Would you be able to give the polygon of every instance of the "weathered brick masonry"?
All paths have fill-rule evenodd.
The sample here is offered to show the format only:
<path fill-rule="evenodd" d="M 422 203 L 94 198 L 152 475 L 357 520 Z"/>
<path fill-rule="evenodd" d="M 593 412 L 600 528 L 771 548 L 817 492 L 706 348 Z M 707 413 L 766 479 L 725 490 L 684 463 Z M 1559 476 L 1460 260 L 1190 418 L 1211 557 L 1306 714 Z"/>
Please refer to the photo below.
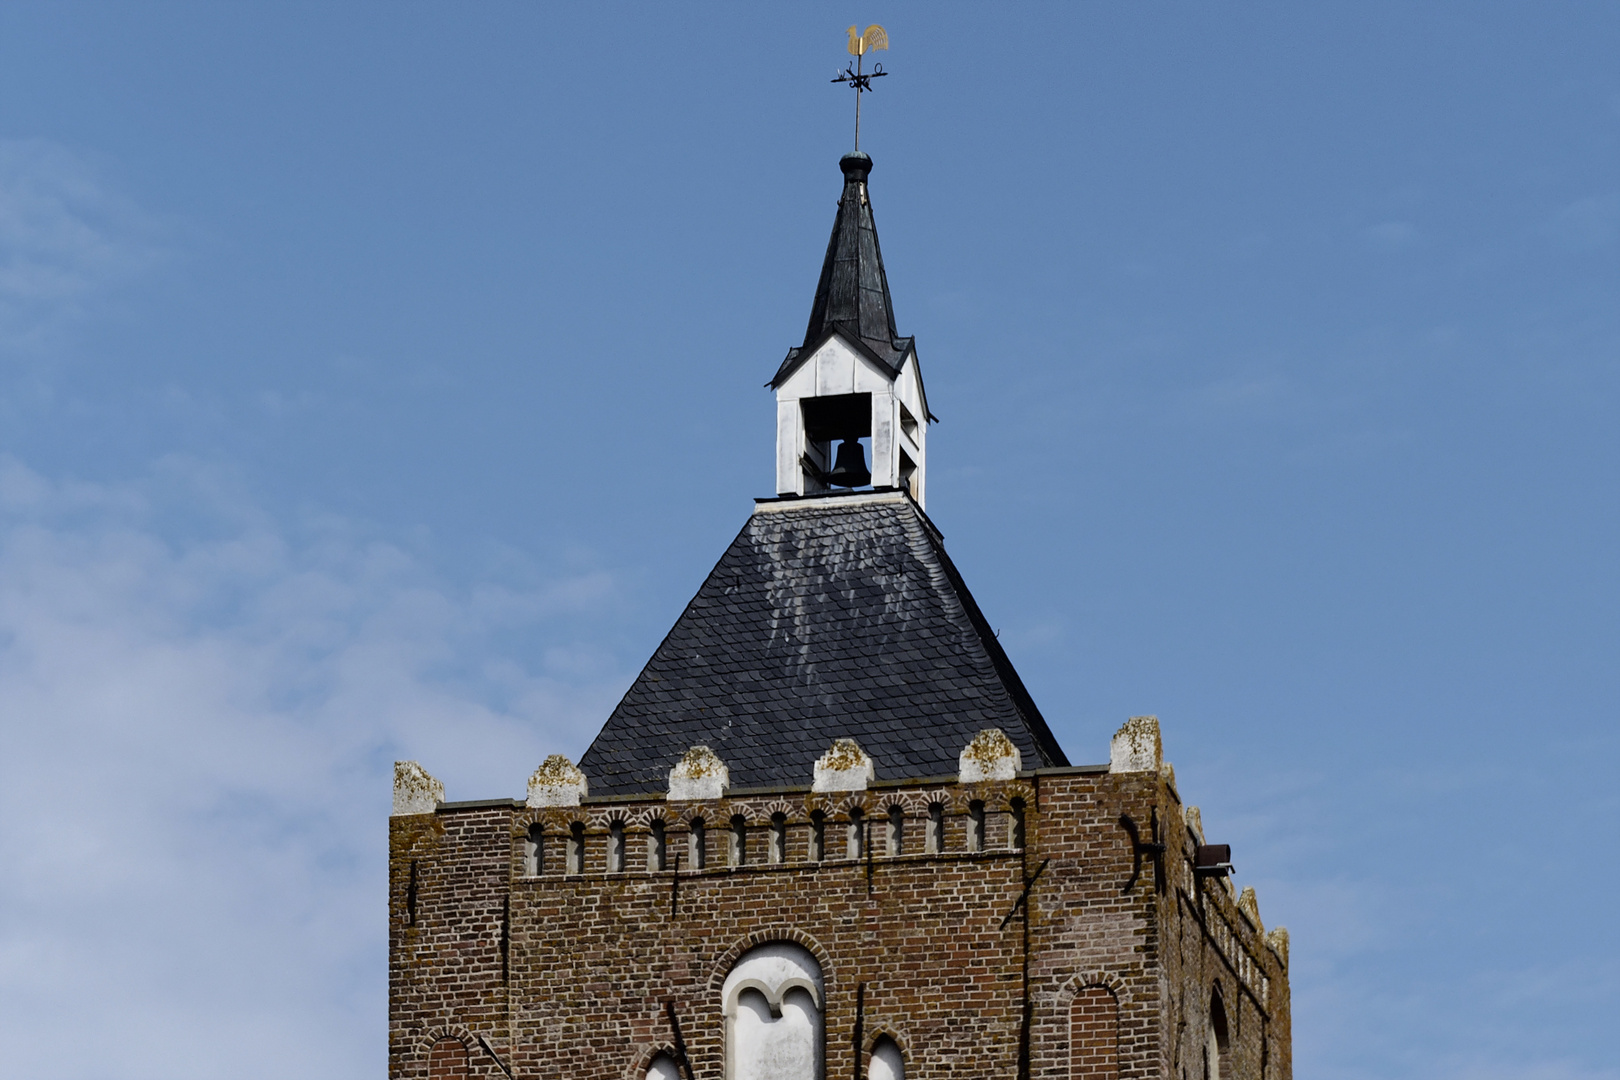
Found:
<path fill-rule="evenodd" d="M 876 784 L 863 792 L 829 794 L 781 789 L 688 803 L 646 798 L 585 799 L 578 807 L 530 809 L 520 803 L 444 804 L 432 813 L 395 817 L 391 826 L 391 1078 L 428 1077 L 434 1044 L 453 1038 L 471 1051 L 470 1076 L 502 1075 L 479 1037 L 520 1077 L 636 1078 L 659 1051 L 675 1051 L 670 1001 L 696 1077 L 725 1076 L 720 986 L 734 961 L 751 945 L 773 940 L 797 941 L 820 960 L 825 984 L 826 1076 L 862 1076 L 874 1041 L 888 1034 L 904 1051 L 908 1075 L 918 1077 L 1203 1077 L 1211 1002 L 1218 993 L 1229 1021 L 1219 1075 L 1285 1080 L 1290 1076 L 1286 963 L 1221 880 L 1195 878 L 1195 844 L 1172 783 L 1157 772 L 1112 772 L 1102 766 L 1032 770 L 1011 781 L 963 785 L 953 779 Z M 1128 892 L 1136 857 L 1120 816 L 1168 823 L 1162 878 L 1150 853 Z M 668 870 L 647 870 L 649 825 L 664 822 Z M 690 867 L 690 822 L 703 819 L 708 868 Z M 584 873 L 567 873 L 567 843 L 583 825 Z M 943 806 L 943 851 L 924 852 L 935 804 Z M 903 809 L 899 855 L 890 854 L 891 807 Z M 973 851 L 974 802 L 983 803 L 984 851 Z M 609 871 L 610 843 L 622 834 L 626 869 Z M 823 814 L 824 859 L 812 860 L 816 813 Z M 847 842 L 854 809 L 863 849 L 851 860 Z M 746 820 L 740 864 L 732 850 L 736 815 Z M 772 862 L 773 824 L 786 833 L 782 862 Z M 538 874 L 529 845 L 536 824 L 543 828 Z M 1029 894 L 1027 928 L 1019 896 L 1039 868 Z M 1028 1003 L 1028 1073 L 1020 1068 Z"/>

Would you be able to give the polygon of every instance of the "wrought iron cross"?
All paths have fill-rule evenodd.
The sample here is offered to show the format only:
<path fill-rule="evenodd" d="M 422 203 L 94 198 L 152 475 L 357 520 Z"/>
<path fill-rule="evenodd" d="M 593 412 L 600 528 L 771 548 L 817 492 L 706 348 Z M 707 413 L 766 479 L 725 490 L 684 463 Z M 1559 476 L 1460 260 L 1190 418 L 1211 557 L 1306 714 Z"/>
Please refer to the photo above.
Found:
<path fill-rule="evenodd" d="M 856 57 L 856 61 L 831 82 L 849 84 L 856 93 L 855 126 L 855 150 L 859 151 L 860 111 L 860 100 L 863 93 L 872 90 L 871 79 L 887 75 L 880 64 L 875 63 L 873 72 L 867 73 L 862 71 L 862 63 L 865 52 L 888 49 L 887 34 L 883 27 L 874 24 L 867 27 L 863 33 L 858 34 L 855 25 L 848 28 L 849 39 L 848 52 Z"/>

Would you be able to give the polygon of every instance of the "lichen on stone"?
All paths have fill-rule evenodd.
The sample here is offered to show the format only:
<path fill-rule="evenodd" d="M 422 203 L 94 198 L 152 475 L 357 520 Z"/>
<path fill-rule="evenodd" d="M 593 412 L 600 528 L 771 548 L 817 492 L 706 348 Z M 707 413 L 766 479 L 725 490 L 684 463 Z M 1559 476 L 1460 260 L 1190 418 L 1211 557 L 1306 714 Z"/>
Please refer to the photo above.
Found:
<path fill-rule="evenodd" d="M 1259 910 L 1255 889 L 1251 886 L 1244 886 L 1237 903 L 1238 908 L 1247 918 L 1256 931 L 1263 933 L 1264 929 Z"/>
<path fill-rule="evenodd" d="M 1021 755 L 1017 748 L 1000 728 L 991 728 L 978 732 L 959 756 L 959 780 L 965 784 L 990 780 L 1001 781 L 1013 779 L 1021 767 Z"/>
<path fill-rule="evenodd" d="M 1288 965 L 1290 940 L 1289 933 L 1286 927 L 1278 926 L 1271 930 L 1266 936 L 1267 943 L 1277 955 L 1286 969 Z"/>
<path fill-rule="evenodd" d="M 528 784 L 527 805 L 531 807 L 566 806 L 577 806 L 588 790 L 586 775 L 564 755 L 552 754 L 545 759 L 532 775 Z"/>
<path fill-rule="evenodd" d="M 1156 715 L 1130 717 L 1113 736 L 1110 747 L 1110 771 L 1115 772 L 1156 772 L 1162 762 L 1162 747 L 1159 723 Z"/>
<path fill-rule="evenodd" d="M 703 800 L 720 798 L 729 783 L 729 768 L 710 747 L 698 745 L 685 752 L 670 772 L 668 798 L 675 800 Z"/>
<path fill-rule="evenodd" d="M 812 790 L 817 792 L 864 790 L 869 782 L 875 778 L 875 765 L 871 758 L 852 738 L 835 739 L 829 749 L 814 763 Z"/>
<path fill-rule="evenodd" d="M 396 761 L 394 774 L 393 815 L 400 816 L 434 812 L 438 804 L 444 800 L 444 789 L 442 783 L 430 775 L 416 761 Z"/>
<path fill-rule="evenodd" d="M 857 768 L 868 762 L 867 756 L 854 739 L 842 738 L 834 741 L 831 747 L 820 759 L 825 768 L 839 771 Z"/>
<path fill-rule="evenodd" d="M 685 778 L 696 779 L 714 776 L 726 768 L 711 748 L 700 745 L 691 748 L 685 752 L 675 768 L 677 773 Z"/>

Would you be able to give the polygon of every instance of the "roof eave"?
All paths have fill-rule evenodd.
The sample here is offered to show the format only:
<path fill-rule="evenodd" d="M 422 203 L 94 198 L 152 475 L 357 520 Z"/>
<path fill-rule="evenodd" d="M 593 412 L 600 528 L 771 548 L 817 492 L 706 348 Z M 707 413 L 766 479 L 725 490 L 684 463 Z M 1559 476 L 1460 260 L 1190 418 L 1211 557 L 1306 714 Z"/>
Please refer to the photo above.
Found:
<path fill-rule="evenodd" d="M 899 377 L 900 371 L 857 336 L 851 335 L 837 325 L 825 330 L 813 342 L 808 342 L 803 346 L 790 349 L 775 377 L 764 385 L 772 389 L 779 388 L 806 361 L 818 352 L 833 338 L 837 337 L 859 354 L 877 365 L 888 374 L 891 381 Z M 915 348 L 908 344 L 906 355 L 915 356 Z M 901 339 L 909 342 L 913 339 Z"/>

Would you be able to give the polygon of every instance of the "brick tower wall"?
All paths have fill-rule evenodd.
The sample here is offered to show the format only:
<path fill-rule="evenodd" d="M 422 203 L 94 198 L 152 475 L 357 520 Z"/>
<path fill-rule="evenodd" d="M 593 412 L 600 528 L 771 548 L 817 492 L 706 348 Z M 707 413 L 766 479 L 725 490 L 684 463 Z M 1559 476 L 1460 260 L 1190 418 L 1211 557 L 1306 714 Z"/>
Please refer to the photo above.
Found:
<path fill-rule="evenodd" d="M 469 1051 L 469 1077 L 502 1077 L 496 1054 L 517 1079 L 639 1080 L 656 1053 L 677 1050 L 669 1002 L 696 1079 L 725 1076 L 720 985 L 739 956 L 755 943 L 795 941 L 819 958 L 823 975 L 826 1077 L 864 1077 L 873 1044 L 887 1034 L 902 1048 L 907 1077 L 1187 1078 L 1198 1080 L 1209 995 L 1218 984 L 1229 1019 L 1229 1075 L 1288 1080 L 1286 971 L 1220 882 L 1193 881 L 1192 847 L 1173 788 L 1155 773 L 1111 773 L 1104 767 L 1026 772 L 1013 781 L 964 785 L 950 779 L 873 785 L 866 791 L 824 794 L 801 789 L 735 793 L 721 800 L 673 803 L 657 798 L 586 799 L 581 806 L 532 809 L 514 803 L 444 804 L 434 813 L 395 817 L 391 829 L 390 1078 L 427 1080 L 451 1039 Z M 1156 815 L 1173 824 L 1161 883 L 1150 855 L 1127 893 L 1135 859 L 1120 815 L 1147 826 Z M 648 840 L 652 821 L 664 821 L 668 869 L 648 870 Z M 694 871 L 688 855 L 693 818 L 704 820 L 708 866 Z M 945 806 L 943 851 L 924 852 L 934 803 Z M 583 873 L 571 873 L 568 849 L 575 824 L 583 826 Z M 862 811 L 860 858 L 847 858 L 851 810 Z M 901 851 L 889 854 L 890 807 L 903 810 Z M 745 818 L 742 864 L 733 866 L 731 822 Z M 772 817 L 785 825 L 785 858 L 772 863 Z M 538 874 L 527 859 L 530 830 L 545 830 Z M 974 803 L 983 803 L 984 851 L 973 851 Z M 824 815 L 824 859 L 810 859 L 817 813 Z M 622 835 L 626 868 L 609 872 L 610 842 Z M 1252 962 L 1241 984 L 1230 959 L 1241 954 Z M 1031 878 L 1027 919 L 1019 900 Z"/>

